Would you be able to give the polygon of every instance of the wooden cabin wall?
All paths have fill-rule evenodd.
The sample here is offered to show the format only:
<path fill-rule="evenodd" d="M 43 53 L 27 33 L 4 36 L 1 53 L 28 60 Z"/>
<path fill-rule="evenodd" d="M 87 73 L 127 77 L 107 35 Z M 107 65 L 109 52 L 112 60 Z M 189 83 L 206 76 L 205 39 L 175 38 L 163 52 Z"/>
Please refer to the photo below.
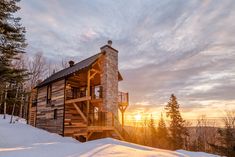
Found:
<path fill-rule="evenodd" d="M 65 80 L 59 80 L 61 81 L 53 82 L 52 85 L 52 91 L 51 104 L 47 104 L 47 86 L 42 87 L 38 89 L 37 110 L 36 127 L 44 129 L 50 132 L 51 132 L 63 135 L 63 129 L 64 109 L 64 92 Z M 54 119 L 54 112 L 57 111 L 57 117 L 58 118 Z"/>
<path fill-rule="evenodd" d="M 28 124 L 32 125 L 33 126 L 37 125 L 36 124 L 36 107 L 31 107 L 29 114 L 28 120 Z"/>

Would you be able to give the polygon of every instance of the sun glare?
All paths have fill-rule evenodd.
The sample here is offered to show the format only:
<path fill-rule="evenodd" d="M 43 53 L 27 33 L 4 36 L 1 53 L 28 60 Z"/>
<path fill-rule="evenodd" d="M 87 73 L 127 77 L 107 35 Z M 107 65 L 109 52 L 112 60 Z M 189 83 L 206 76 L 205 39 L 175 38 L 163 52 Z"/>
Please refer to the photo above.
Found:
<path fill-rule="evenodd" d="M 135 119 L 136 121 L 140 121 L 142 117 L 141 114 L 137 114 L 136 116 L 135 114 Z"/>

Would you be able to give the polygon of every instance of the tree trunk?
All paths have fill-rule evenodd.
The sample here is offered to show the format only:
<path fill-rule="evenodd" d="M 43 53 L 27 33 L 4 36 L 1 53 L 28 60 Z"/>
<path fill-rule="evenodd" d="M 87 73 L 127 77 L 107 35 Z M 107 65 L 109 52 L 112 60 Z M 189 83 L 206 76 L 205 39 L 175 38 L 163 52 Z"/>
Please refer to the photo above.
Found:
<path fill-rule="evenodd" d="M 11 115 L 10 123 L 14 122 L 13 121 L 13 117 L 15 108 L 18 95 L 18 88 L 20 87 L 17 87 L 16 94 L 16 101 L 14 101 L 13 107 Z"/>
<path fill-rule="evenodd" d="M 27 119 L 27 125 L 28 123 L 28 93 L 27 93 L 24 100 L 24 119 Z"/>
<path fill-rule="evenodd" d="M 0 109 L 3 102 L 3 98 L 4 92 L 2 94 L 1 92 L 1 96 L 0 99 L 1 97 L 0 102 Z"/>
<path fill-rule="evenodd" d="M 4 114 L 3 119 L 6 119 L 6 106 L 7 92 L 7 84 L 6 87 L 4 99 Z"/>
<path fill-rule="evenodd" d="M 23 114 L 22 115 L 23 106 L 23 95 L 22 93 L 20 105 L 19 117 L 23 118 L 23 115 L 22 117 Z"/>

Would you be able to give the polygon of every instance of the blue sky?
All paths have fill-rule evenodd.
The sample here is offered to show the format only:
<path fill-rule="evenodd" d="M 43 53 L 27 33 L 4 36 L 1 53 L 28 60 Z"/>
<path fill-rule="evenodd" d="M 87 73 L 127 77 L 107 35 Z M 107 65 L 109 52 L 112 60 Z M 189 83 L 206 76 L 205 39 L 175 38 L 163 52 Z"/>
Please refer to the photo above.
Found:
<path fill-rule="evenodd" d="M 130 92 L 131 105 L 128 112 L 147 112 L 160 113 L 172 92 L 176 95 L 181 105 L 182 110 L 185 117 L 196 117 L 202 114 L 212 117 L 223 116 L 222 112 L 226 109 L 235 110 L 235 104 L 235 12 L 235 4 L 234 0 L 163 0 L 127 0 L 129 1 L 117 0 L 113 1 L 107 0 L 92 1 L 82 0 L 21 0 L 20 4 L 21 8 L 19 15 L 22 19 L 22 24 L 27 28 L 28 53 L 31 54 L 41 51 L 49 59 L 55 62 L 61 62 L 60 56 L 73 57 L 79 60 L 83 59 L 98 52 L 100 47 L 104 45 L 110 38 L 113 42 L 113 47 L 119 50 L 119 68 L 125 80 L 119 85 L 122 90 Z"/>

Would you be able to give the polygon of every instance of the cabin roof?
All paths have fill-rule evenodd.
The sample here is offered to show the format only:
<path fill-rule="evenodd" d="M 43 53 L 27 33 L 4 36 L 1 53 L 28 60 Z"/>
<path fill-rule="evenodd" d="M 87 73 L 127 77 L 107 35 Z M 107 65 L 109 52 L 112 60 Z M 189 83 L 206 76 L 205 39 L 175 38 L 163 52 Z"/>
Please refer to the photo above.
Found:
<path fill-rule="evenodd" d="M 42 82 L 37 85 L 36 87 L 41 87 L 47 84 L 60 79 L 65 77 L 73 73 L 81 70 L 86 68 L 90 66 L 98 59 L 101 54 L 102 53 L 97 53 L 99 54 L 96 54 L 75 64 L 71 67 L 66 68 L 59 71 L 53 74 Z"/>
<path fill-rule="evenodd" d="M 87 68 L 93 64 L 100 56 L 101 54 L 102 56 L 102 52 L 101 52 L 79 62 L 75 64 L 71 67 L 66 68 L 59 71 L 53 74 L 49 77 L 37 85 L 36 88 L 44 86 L 48 84 L 57 80 L 59 80 L 71 74 L 84 69 Z M 123 80 L 122 76 L 121 76 L 120 72 L 118 72 L 118 76 L 119 80 Z"/>

